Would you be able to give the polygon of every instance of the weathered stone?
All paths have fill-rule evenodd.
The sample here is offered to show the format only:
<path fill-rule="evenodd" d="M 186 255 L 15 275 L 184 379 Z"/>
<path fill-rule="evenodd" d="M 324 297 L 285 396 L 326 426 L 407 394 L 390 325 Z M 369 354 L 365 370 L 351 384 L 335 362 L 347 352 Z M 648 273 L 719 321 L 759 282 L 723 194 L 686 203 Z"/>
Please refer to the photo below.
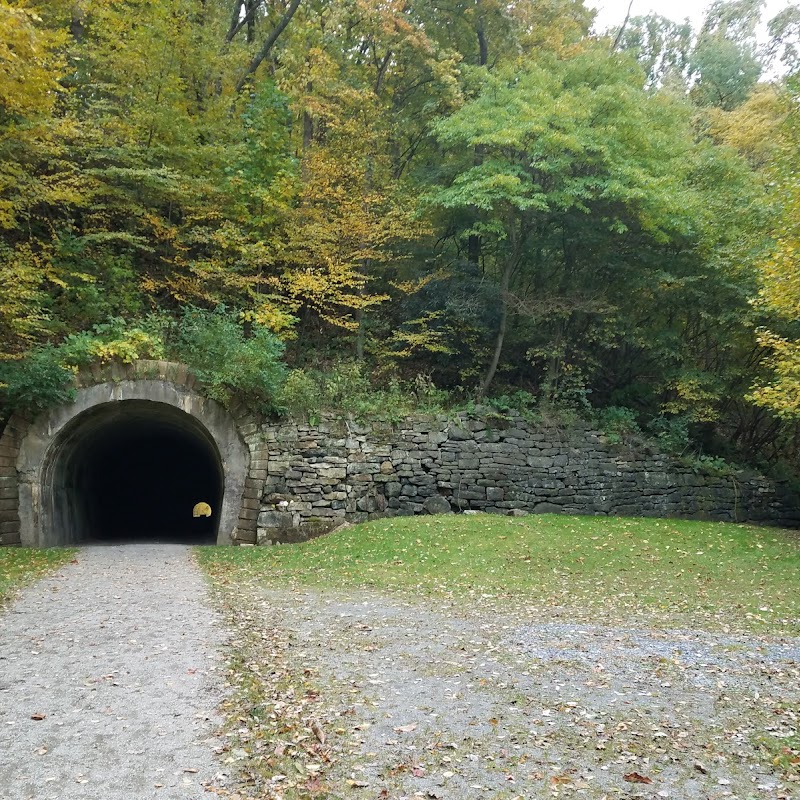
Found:
<path fill-rule="evenodd" d="M 472 437 L 470 432 L 456 425 L 451 425 L 448 430 L 448 439 L 455 441 L 469 441 Z"/>
<path fill-rule="evenodd" d="M 320 467 L 317 471 L 319 477 L 326 480 L 332 480 L 336 481 L 345 479 L 347 475 L 347 468 L 343 466 L 341 467 Z"/>
<path fill-rule="evenodd" d="M 374 512 L 377 508 L 377 502 L 375 496 L 360 497 L 356 502 L 356 510 L 364 512 Z"/>
<path fill-rule="evenodd" d="M 423 502 L 422 507 L 426 513 L 431 515 L 440 514 L 452 513 L 450 503 L 446 498 L 439 495 L 435 495 L 430 497 L 429 497 Z"/>
<path fill-rule="evenodd" d="M 532 508 L 533 513 L 562 513 L 562 507 L 549 502 L 542 502 L 535 505 L 533 509 Z"/>
<path fill-rule="evenodd" d="M 258 516 L 257 522 L 258 528 L 267 529 L 279 529 L 292 527 L 292 514 L 285 512 L 267 510 L 261 512 Z"/>

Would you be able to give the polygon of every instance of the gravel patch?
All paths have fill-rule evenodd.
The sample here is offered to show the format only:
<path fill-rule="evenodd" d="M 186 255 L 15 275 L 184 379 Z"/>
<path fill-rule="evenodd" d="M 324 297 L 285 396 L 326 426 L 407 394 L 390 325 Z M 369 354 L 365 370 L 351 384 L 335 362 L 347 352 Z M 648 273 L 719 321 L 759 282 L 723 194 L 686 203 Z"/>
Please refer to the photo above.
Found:
<path fill-rule="evenodd" d="M 214 751 L 221 749 L 214 735 L 221 723 L 216 711 L 222 695 L 219 652 L 225 638 L 215 613 L 206 604 L 206 586 L 185 545 L 92 546 L 81 549 L 72 564 L 24 591 L 17 602 L 0 614 L 0 800 L 100 800 L 202 797 L 207 789 L 225 781 Z"/>
<path fill-rule="evenodd" d="M 282 628 L 291 644 L 286 656 L 321 688 L 318 714 L 328 734 L 330 764 L 324 778 L 334 797 L 499 799 L 564 797 L 613 798 L 739 799 L 800 797 L 800 777 L 773 763 L 774 752 L 761 747 L 766 740 L 777 746 L 797 735 L 800 706 L 800 639 L 547 621 L 546 611 L 490 611 L 378 593 L 268 589 L 250 596 L 256 615 Z"/>

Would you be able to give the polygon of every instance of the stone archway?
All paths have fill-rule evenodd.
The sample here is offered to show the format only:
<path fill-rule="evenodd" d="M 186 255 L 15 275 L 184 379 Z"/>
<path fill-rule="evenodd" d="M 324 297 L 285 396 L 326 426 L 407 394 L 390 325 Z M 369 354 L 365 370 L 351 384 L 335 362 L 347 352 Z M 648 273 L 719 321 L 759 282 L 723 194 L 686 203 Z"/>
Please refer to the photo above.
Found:
<path fill-rule="evenodd" d="M 107 538 L 154 538 L 168 535 L 173 539 L 224 544 L 254 539 L 258 499 L 263 481 L 257 468 L 264 455 L 253 435 L 256 427 L 242 410 L 230 412 L 194 390 L 194 379 L 184 366 L 162 362 L 139 362 L 135 366 L 94 373 L 93 384 L 79 388 L 74 402 L 47 411 L 35 419 L 12 418 L 0 441 L 0 543 L 30 546 L 58 546 Z M 191 517 L 193 504 L 207 501 L 214 511 L 211 518 Z"/>

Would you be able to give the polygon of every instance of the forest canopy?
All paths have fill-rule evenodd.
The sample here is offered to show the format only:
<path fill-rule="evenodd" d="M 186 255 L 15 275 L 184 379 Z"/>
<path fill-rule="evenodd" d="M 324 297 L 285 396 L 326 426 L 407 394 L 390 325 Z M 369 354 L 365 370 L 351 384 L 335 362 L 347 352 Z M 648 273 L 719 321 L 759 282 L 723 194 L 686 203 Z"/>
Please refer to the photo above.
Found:
<path fill-rule="evenodd" d="M 763 4 L 757 0 L 716 0 L 698 30 L 655 15 L 630 18 L 617 30 L 593 34 L 591 10 L 574 0 L 0 0 L 0 363 L 5 407 L 35 410 L 62 399 L 71 372 L 94 360 L 171 357 L 194 361 L 212 395 L 224 403 L 237 390 L 267 409 L 278 411 L 370 391 L 588 415 L 658 436 L 665 446 L 754 462 L 779 458 L 797 470 L 800 411 L 800 188 L 797 157 L 800 140 L 800 7 L 790 6 L 768 22 L 769 40 L 756 39 Z"/>

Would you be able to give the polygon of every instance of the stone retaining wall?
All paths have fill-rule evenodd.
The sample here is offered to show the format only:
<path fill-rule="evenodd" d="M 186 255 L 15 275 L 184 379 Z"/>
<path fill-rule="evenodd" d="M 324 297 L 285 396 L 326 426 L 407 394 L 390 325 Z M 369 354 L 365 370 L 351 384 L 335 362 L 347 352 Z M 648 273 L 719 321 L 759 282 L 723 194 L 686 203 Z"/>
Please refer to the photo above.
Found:
<path fill-rule="evenodd" d="M 365 425 L 328 417 L 318 424 L 270 423 L 262 425 L 261 434 L 267 457 L 258 466 L 266 471 L 256 534 L 240 536 L 240 541 L 260 544 L 300 541 L 344 523 L 389 516 L 471 510 L 505 514 L 550 513 L 676 517 L 795 526 L 800 522 L 800 507 L 785 487 L 756 474 L 743 472 L 730 476 L 705 474 L 667 457 L 608 443 L 601 433 L 585 428 L 565 429 L 532 427 L 516 416 L 499 418 L 465 414 L 453 420 L 446 418 L 409 420 L 397 426 Z"/>
<path fill-rule="evenodd" d="M 14 414 L 0 436 L 0 544 L 41 544 L 43 524 L 37 503 L 42 492 L 41 473 L 58 444 L 65 418 L 83 419 L 82 411 L 133 398 L 151 398 L 154 408 L 170 404 L 193 418 L 216 441 L 226 482 L 233 467 L 230 453 L 238 448 L 243 452 L 235 459 L 242 474 L 223 501 L 231 520 L 221 527 L 219 541 L 246 544 L 300 541 L 340 525 L 385 516 L 474 510 L 510 514 L 554 512 L 561 513 L 681 517 L 800 526 L 800 504 L 786 486 L 746 472 L 723 476 L 703 473 L 658 453 L 608 443 L 600 432 L 579 427 L 568 430 L 531 426 L 518 416 L 466 414 L 457 417 L 411 418 L 398 425 L 363 424 L 330 415 L 317 424 L 261 420 L 237 401 L 225 412 L 196 391 L 194 378 L 184 365 L 144 361 L 128 366 L 110 365 L 79 376 L 75 403 L 46 412 L 35 420 Z"/>

